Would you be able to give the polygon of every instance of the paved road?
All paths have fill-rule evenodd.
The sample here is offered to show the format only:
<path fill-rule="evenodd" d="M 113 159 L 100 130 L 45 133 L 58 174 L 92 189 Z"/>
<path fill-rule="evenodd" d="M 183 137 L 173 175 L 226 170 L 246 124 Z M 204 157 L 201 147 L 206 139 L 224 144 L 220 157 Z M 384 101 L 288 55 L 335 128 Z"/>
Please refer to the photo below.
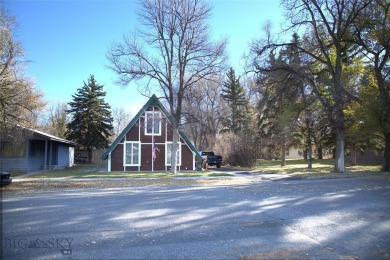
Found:
<path fill-rule="evenodd" d="M 390 259 L 390 178 L 386 177 L 355 178 L 320 180 L 295 180 L 263 181 L 248 185 L 141 187 L 137 188 L 68 190 L 60 189 L 54 193 L 37 194 L 3 197 L 2 220 L 3 233 L 2 252 L 3 259 L 158 259 L 247 259 L 254 258 L 279 259 Z"/>

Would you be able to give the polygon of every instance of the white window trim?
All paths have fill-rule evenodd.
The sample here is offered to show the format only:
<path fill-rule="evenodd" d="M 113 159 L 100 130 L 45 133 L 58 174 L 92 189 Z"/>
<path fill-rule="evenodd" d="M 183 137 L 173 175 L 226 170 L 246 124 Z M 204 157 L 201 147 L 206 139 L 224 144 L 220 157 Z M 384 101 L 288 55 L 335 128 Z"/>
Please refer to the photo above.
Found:
<path fill-rule="evenodd" d="M 140 166 L 141 164 L 141 142 L 137 141 L 125 141 L 123 147 L 124 147 L 123 150 L 124 148 L 123 155 L 123 165 L 126 166 Z M 127 164 L 126 161 L 126 148 L 127 144 L 138 144 L 139 150 L 139 157 L 138 164 Z"/>
<path fill-rule="evenodd" d="M 154 135 L 161 136 L 162 124 L 162 119 L 161 112 L 157 111 L 146 111 L 145 114 L 145 127 L 144 134 L 147 136 L 152 136 Z M 159 126 L 159 132 L 157 133 L 148 133 L 147 130 L 147 124 L 148 114 L 158 114 L 159 119 L 160 117 Z M 154 126 L 153 129 L 152 127 L 153 131 L 154 131 Z M 154 119 L 154 116 L 153 117 Z"/>
<path fill-rule="evenodd" d="M 165 166 L 171 166 L 171 161 L 170 159 L 172 158 L 167 158 L 168 152 L 168 144 L 173 144 L 173 142 L 166 142 L 165 149 Z M 182 147 L 181 142 L 178 142 L 178 146 L 179 160 L 177 163 L 177 166 L 181 166 L 181 160 L 182 162 L 181 154 L 182 156 L 181 147 Z"/>

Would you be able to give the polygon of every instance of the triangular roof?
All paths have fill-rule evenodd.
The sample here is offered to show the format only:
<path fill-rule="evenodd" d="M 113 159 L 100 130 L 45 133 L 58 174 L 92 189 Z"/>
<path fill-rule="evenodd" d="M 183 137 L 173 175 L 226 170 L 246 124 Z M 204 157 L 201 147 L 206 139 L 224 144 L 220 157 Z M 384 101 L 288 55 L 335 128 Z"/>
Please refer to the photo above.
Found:
<path fill-rule="evenodd" d="M 109 154 L 118 144 L 126 134 L 135 124 L 142 115 L 147 109 L 148 107 L 152 106 L 156 106 L 160 108 L 166 116 L 170 123 L 172 124 L 172 119 L 170 115 L 155 94 L 153 94 L 150 98 L 126 127 L 121 133 L 114 141 L 102 156 L 101 159 L 103 160 L 107 159 L 107 158 Z M 180 136 L 185 142 L 193 152 L 195 152 L 196 156 L 201 158 L 201 155 L 192 143 L 188 138 L 183 131 L 179 130 L 179 134 Z"/>

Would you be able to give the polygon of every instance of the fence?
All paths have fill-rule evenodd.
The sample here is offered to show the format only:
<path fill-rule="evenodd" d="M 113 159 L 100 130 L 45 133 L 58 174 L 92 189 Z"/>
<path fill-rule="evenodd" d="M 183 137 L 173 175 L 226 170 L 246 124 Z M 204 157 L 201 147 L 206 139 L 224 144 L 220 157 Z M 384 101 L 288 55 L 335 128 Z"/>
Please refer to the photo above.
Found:
<path fill-rule="evenodd" d="M 92 151 L 92 155 L 91 162 L 93 164 L 105 165 L 107 164 L 107 160 L 101 160 L 102 155 L 103 155 L 106 150 L 107 149 L 95 149 Z M 87 161 L 88 155 L 88 151 L 86 150 L 76 150 L 75 153 L 75 160 L 76 164 L 79 163 L 86 163 Z"/>

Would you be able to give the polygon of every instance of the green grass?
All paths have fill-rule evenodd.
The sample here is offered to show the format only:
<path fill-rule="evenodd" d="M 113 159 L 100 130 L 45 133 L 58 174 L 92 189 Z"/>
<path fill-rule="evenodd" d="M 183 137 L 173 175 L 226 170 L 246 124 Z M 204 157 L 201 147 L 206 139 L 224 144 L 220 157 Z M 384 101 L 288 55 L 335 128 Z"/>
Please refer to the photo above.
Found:
<path fill-rule="evenodd" d="M 256 166 L 253 170 L 270 173 L 282 173 L 295 175 L 308 176 L 316 176 L 321 175 L 334 174 L 334 160 L 330 159 L 320 160 L 313 160 L 312 169 L 309 170 L 307 160 L 286 160 L 286 166 L 281 166 L 281 161 L 271 161 L 259 160 Z M 357 166 L 351 166 L 346 163 L 346 169 L 347 173 L 355 173 L 366 174 L 379 173 L 381 166 L 377 164 L 364 164 Z"/>
<path fill-rule="evenodd" d="M 99 172 L 98 168 L 94 165 L 79 165 L 72 167 L 61 170 L 56 170 L 44 172 L 29 177 L 32 178 L 82 178 L 157 178 L 162 179 L 166 178 L 187 177 L 205 177 L 228 176 L 232 176 L 231 174 L 223 173 L 199 172 L 180 172 L 174 175 L 170 173 L 162 172 L 103 172 Z"/>
<path fill-rule="evenodd" d="M 180 172 L 175 175 L 169 173 L 163 172 L 99 172 L 99 166 L 95 165 L 79 165 L 61 170 L 55 170 L 41 173 L 29 177 L 34 178 L 106 178 L 130 178 L 135 179 L 150 178 L 167 179 L 179 177 L 181 178 L 194 177 L 215 177 L 232 176 L 232 174 L 227 173 L 205 172 Z M 259 160 L 256 166 L 251 169 L 240 168 L 240 170 L 257 171 L 267 173 L 279 173 L 302 177 L 334 175 L 333 169 L 334 167 L 334 160 L 313 160 L 313 169 L 308 169 L 306 160 L 286 160 L 286 166 L 280 166 L 280 161 L 271 161 Z M 353 166 L 347 165 L 346 169 L 348 174 L 376 174 L 380 173 L 380 165 L 365 164 L 357 166 Z"/>

